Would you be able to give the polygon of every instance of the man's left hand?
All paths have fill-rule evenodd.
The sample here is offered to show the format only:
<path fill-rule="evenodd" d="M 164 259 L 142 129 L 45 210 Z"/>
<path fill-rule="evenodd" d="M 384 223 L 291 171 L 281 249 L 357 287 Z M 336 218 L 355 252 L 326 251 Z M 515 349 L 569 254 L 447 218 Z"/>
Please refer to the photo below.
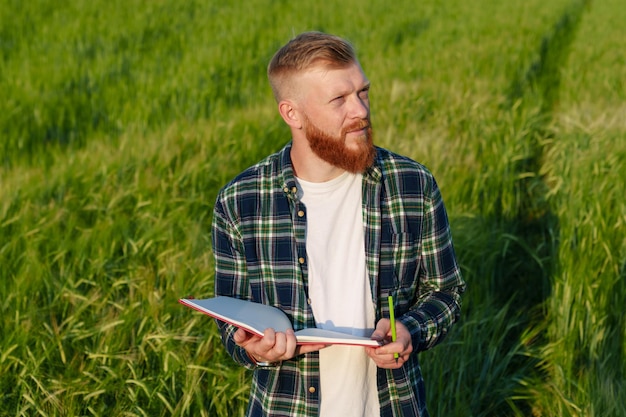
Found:
<path fill-rule="evenodd" d="M 392 343 L 391 328 L 389 319 L 381 319 L 377 324 L 375 331 L 371 335 L 372 339 L 387 341 L 389 342 L 380 347 L 374 348 L 367 347 L 366 351 L 369 357 L 375 362 L 378 367 L 388 369 L 396 369 L 402 367 L 409 357 L 413 350 L 411 336 L 407 328 L 400 322 L 396 320 L 396 341 Z M 398 354 L 397 361 L 394 356 L 394 352 Z"/>

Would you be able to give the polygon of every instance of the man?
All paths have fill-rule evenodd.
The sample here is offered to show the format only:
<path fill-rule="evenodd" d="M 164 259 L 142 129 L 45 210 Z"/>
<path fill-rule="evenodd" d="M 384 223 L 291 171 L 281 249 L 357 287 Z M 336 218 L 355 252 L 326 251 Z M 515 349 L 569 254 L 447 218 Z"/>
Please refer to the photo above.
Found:
<path fill-rule="evenodd" d="M 268 328 L 262 338 L 218 321 L 226 349 L 237 363 L 254 370 L 248 416 L 427 416 L 424 388 L 417 354 L 439 343 L 460 315 L 460 296 L 465 287 L 454 254 L 447 216 L 437 184 L 429 171 L 418 163 L 373 145 L 368 81 L 350 44 L 339 37 L 311 31 L 297 36 L 278 51 L 269 64 L 268 75 L 282 118 L 291 129 L 292 141 L 279 151 L 243 172 L 220 191 L 213 214 L 213 242 L 216 264 L 216 294 L 250 300 L 279 307 L 289 316 L 295 329 L 318 327 L 384 340 L 386 344 L 377 348 L 312 345 L 297 345 L 292 331 L 280 333 Z M 393 295 L 398 338 L 391 342 L 388 295 Z"/>

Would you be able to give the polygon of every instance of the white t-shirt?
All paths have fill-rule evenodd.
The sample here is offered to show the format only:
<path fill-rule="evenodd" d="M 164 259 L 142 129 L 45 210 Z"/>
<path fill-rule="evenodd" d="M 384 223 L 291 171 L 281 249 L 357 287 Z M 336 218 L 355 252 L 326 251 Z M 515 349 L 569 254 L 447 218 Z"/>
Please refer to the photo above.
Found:
<path fill-rule="evenodd" d="M 374 330 L 375 314 L 366 266 L 362 212 L 362 175 L 346 173 L 332 180 L 322 183 L 311 183 L 299 179 L 301 198 L 306 207 L 307 223 L 306 247 L 309 271 L 309 296 L 317 327 L 356 335 L 369 337 Z M 367 356 L 363 347 L 345 346 L 331 346 L 320 351 L 321 417 L 380 417 L 375 363 Z"/>

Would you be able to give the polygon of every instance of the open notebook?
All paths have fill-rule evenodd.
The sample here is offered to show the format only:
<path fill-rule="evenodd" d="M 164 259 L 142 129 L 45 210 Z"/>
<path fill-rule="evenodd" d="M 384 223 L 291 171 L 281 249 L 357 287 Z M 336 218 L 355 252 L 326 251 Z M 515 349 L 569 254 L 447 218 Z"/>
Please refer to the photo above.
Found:
<path fill-rule="evenodd" d="M 183 298 L 179 300 L 180 303 L 217 319 L 245 329 L 262 337 L 265 329 L 272 328 L 278 332 L 283 332 L 293 327 L 286 314 L 278 308 L 272 306 L 224 296 L 219 296 L 214 298 L 200 299 Z M 296 339 L 298 344 L 333 344 L 377 347 L 382 345 L 382 342 L 363 337 L 317 328 L 307 328 L 295 332 Z"/>

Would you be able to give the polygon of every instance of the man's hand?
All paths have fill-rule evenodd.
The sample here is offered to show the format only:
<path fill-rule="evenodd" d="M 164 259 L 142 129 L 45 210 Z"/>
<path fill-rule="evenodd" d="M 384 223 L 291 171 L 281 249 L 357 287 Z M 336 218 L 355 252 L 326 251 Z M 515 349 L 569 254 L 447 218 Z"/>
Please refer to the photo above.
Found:
<path fill-rule="evenodd" d="M 381 319 L 377 324 L 376 328 L 371 337 L 372 339 L 390 341 L 384 345 L 376 348 L 367 347 L 366 351 L 368 355 L 376 364 L 379 368 L 394 369 L 400 368 L 408 360 L 409 356 L 413 350 L 411 338 L 409 331 L 401 322 L 396 321 L 396 341 L 391 343 L 391 328 L 389 319 Z M 398 361 L 394 357 L 394 353 L 398 353 Z"/>
<path fill-rule="evenodd" d="M 327 346 L 323 344 L 317 344 L 297 345 L 293 329 L 290 329 L 285 332 L 276 332 L 270 328 L 266 329 L 262 337 L 248 332 L 240 327 L 234 334 L 234 339 L 235 343 L 245 349 L 249 356 L 257 362 L 273 362 L 287 360 L 301 354 L 319 350 Z"/>

